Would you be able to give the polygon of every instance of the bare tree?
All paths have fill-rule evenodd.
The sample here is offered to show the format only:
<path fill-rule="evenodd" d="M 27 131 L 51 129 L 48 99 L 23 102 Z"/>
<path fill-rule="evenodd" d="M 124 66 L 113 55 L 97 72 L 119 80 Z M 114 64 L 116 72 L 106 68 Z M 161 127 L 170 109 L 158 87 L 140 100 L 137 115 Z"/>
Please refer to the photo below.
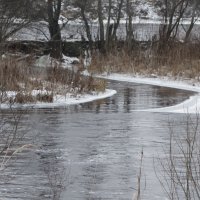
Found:
<path fill-rule="evenodd" d="M 171 39 L 175 39 L 177 35 L 178 30 L 181 20 L 183 17 L 187 9 L 189 4 L 189 0 L 165 0 L 161 1 L 157 1 L 155 5 L 159 5 L 160 9 L 161 7 L 161 12 L 163 16 L 164 20 L 164 25 L 163 23 L 160 29 L 160 39 L 162 43 L 162 47 L 163 46 Z"/>
<path fill-rule="evenodd" d="M 29 144 L 25 144 L 24 139 L 26 132 L 25 130 L 21 130 L 20 127 L 23 117 L 26 114 L 27 110 L 21 110 L 21 111 L 13 109 L 13 103 L 12 101 L 8 102 L 0 101 L 0 171 L 3 171 L 7 166 L 10 160 L 18 153 L 25 149 L 33 147 L 33 145 Z M 7 104 L 8 108 L 5 113 L 5 110 L 2 110 L 1 105 L 3 104 Z"/>
<path fill-rule="evenodd" d="M 117 39 L 116 32 L 117 34 L 117 29 L 118 29 L 120 24 L 120 20 L 122 16 L 121 17 L 122 13 L 122 9 L 124 4 L 124 0 L 118 0 L 117 3 L 117 7 L 116 18 L 116 22 L 115 20 L 113 31 L 112 37 L 115 41 Z"/>
<path fill-rule="evenodd" d="M 117 40 L 117 31 L 119 27 L 121 18 L 122 18 L 122 11 L 124 4 L 124 0 L 120 0 L 116 2 L 109 0 L 108 7 L 108 12 L 107 17 L 108 15 L 107 21 L 106 38 L 106 49 L 109 50 L 111 44 Z M 114 20 L 114 24 L 111 23 L 111 19 Z"/>
<path fill-rule="evenodd" d="M 45 164 L 44 171 L 47 176 L 48 183 L 50 191 L 51 197 L 52 195 L 52 200 L 59 200 L 61 196 L 61 193 L 66 189 L 67 179 L 68 177 L 69 179 L 69 174 L 67 174 L 67 170 L 64 165 L 63 166 L 60 160 L 59 160 L 55 154 L 56 153 L 51 153 L 51 158 L 46 157 L 45 161 L 44 166 Z"/>
<path fill-rule="evenodd" d="M 103 12 L 102 0 L 98 0 L 98 4 L 97 11 L 98 15 L 99 27 L 99 33 L 100 39 L 99 37 L 100 41 L 100 49 L 103 53 L 105 50 L 105 46 L 104 48 L 105 40 L 104 42 L 105 38 L 104 35 L 105 33 L 103 20 L 104 16 L 103 18 L 103 14 L 102 10 Z"/>
<path fill-rule="evenodd" d="M 48 0 L 47 3 L 47 14 L 48 20 L 47 18 L 48 24 L 48 25 L 50 36 L 50 43 L 51 51 L 50 56 L 57 59 L 61 59 L 62 57 L 62 45 L 61 36 L 61 32 L 59 24 L 59 16 L 60 18 L 62 0 Z"/>
<path fill-rule="evenodd" d="M 132 2 L 131 4 L 130 0 L 127 0 L 126 3 L 126 7 L 127 19 L 128 17 L 127 21 L 126 30 L 127 34 L 126 39 L 128 45 L 128 49 L 130 49 L 132 45 L 132 42 L 134 38 L 133 31 L 133 25 L 132 27 L 133 19 L 133 13 Z"/>
<path fill-rule="evenodd" d="M 87 38 L 89 42 L 90 49 L 92 49 L 92 37 L 89 21 L 87 17 L 86 11 L 87 12 L 88 12 L 93 2 L 94 1 L 88 0 L 75 0 L 74 4 L 72 4 L 76 7 L 80 8 L 80 10 L 81 16 L 85 26 L 85 30 L 86 32 Z"/>
<path fill-rule="evenodd" d="M 4 0 L 0 0 L 0 41 L 1 45 L 3 43 L 14 34 L 21 29 L 28 25 L 32 19 L 32 12 L 30 8 L 30 2 L 27 0 L 28 1 L 22 0 L 16 1 L 7 0 L 9 1 Z"/>
<path fill-rule="evenodd" d="M 113 3 L 112 0 L 109 0 L 108 5 L 108 17 L 107 21 L 106 36 L 106 49 L 109 49 L 110 39 L 111 41 L 112 27 L 110 26 L 111 18 L 112 4 Z"/>
<path fill-rule="evenodd" d="M 190 18 L 191 16 L 190 24 L 188 29 L 184 28 L 184 24 L 183 27 L 186 32 L 186 34 L 184 40 L 186 42 L 188 41 L 194 26 L 196 22 L 197 21 L 200 14 L 199 12 L 200 10 L 200 1 L 196 0 L 192 0 L 190 3 L 190 7 L 191 13 Z"/>
<path fill-rule="evenodd" d="M 161 166 L 162 171 L 159 177 L 157 173 L 157 175 L 161 184 L 169 199 L 173 200 L 180 199 L 190 200 L 193 199 L 200 199 L 200 150 L 199 141 L 200 137 L 199 120 L 199 113 L 194 118 L 188 114 L 184 122 L 184 132 L 181 133 L 176 131 L 177 124 L 170 124 L 170 134 L 169 149 L 165 153 L 166 157 L 163 159 L 158 159 Z"/>

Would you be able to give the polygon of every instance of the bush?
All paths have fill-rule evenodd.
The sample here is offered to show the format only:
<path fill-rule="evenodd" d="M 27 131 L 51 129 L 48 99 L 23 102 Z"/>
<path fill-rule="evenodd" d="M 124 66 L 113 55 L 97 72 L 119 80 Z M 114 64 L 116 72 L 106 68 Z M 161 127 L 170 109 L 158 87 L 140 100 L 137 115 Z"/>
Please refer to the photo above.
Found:
<path fill-rule="evenodd" d="M 14 99 L 14 102 L 17 103 L 23 104 L 28 103 L 34 103 L 35 102 L 35 98 L 30 94 L 27 94 L 17 93 Z"/>
<path fill-rule="evenodd" d="M 36 100 L 41 102 L 45 102 L 52 103 L 53 101 L 53 94 L 39 94 L 36 96 Z"/>

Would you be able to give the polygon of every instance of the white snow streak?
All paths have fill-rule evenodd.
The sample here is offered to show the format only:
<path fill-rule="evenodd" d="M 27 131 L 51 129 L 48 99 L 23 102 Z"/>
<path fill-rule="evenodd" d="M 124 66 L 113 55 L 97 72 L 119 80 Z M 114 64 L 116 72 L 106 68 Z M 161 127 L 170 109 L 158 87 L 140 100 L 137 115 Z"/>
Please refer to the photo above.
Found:
<path fill-rule="evenodd" d="M 105 92 L 101 92 L 97 94 L 88 94 L 82 95 L 78 97 L 72 97 L 68 95 L 65 96 L 61 95 L 56 95 L 52 103 L 47 103 L 39 102 L 31 104 L 14 104 L 13 107 L 16 108 L 48 108 L 61 107 L 71 105 L 80 104 L 89 102 L 110 97 L 116 94 L 117 92 L 114 90 L 112 90 L 106 89 Z M 9 104 L 0 104 L 0 109 L 7 109 L 9 108 Z"/>

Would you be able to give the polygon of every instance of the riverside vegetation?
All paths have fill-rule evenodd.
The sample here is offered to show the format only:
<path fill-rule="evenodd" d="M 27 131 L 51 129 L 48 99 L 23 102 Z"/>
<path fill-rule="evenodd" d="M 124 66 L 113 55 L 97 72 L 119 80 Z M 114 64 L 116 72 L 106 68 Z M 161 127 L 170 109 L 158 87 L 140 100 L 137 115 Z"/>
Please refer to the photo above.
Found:
<path fill-rule="evenodd" d="M 170 77 L 174 79 L 194 79 L 199 82 L 200 72 L 200 45 L 197 43 L 191 43 L 171 42 L 167 44 L 166 48 L 160 51 L 159 46 L 159 41 L 154 43 L 136 43 L 136 44 L 131 51 L 124 45 L 119 48 L 117 46 L 110 51 L 105 55 L 94 53 L 91 65 L 89 66 L 89 70 L 93 73 L 105 73 L 103 72 L 112 73 L 120 73 L 146 76 L 151 77 L 152 75 L 157 77 L 162 76 L 166 76 Z"/>
<path fill-rule="evenodd" d="M 106 83 L 104 80 L 95 79 L 91 76 L 85 76 L 81 75 L 80 71 L 76 72 L 71 70 L 62 68 L 60 63 L 57 62 L 53 63 L 52 61 L 52 66 L 44 68 L 40 68 L 32 65 L 35 64 L 30 60 L 18 60 L 14 58 L 8 58 L 0 61 L 0 75 L 1 103 L 21 103 L 19 104 L 42 102 L 53 102 L 54 95 L 60 95 L 64 96 L 69 95 L 75 97 L 82 94 L 91 93 L 96 93 L 105 91 Z"/>

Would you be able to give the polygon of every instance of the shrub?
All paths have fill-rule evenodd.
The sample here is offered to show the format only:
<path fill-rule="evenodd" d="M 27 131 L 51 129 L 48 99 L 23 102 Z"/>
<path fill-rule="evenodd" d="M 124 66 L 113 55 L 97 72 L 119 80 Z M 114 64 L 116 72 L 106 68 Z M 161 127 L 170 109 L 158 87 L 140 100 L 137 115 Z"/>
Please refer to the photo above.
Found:
<path fill-rule="evenodd" d="M 17 103 L 23 104 L 28 103 L 34 103 L 35 102 L 35 98 L 30 94 L 17 93 L 14 99 L 14 102 Z"/>
<path fill-rule="evenodd" d="M 41 102 L 45 102 L 52 103 L 53 101 L 53 94 L 39 94 L 36 96 L 36 100 Z"/>

